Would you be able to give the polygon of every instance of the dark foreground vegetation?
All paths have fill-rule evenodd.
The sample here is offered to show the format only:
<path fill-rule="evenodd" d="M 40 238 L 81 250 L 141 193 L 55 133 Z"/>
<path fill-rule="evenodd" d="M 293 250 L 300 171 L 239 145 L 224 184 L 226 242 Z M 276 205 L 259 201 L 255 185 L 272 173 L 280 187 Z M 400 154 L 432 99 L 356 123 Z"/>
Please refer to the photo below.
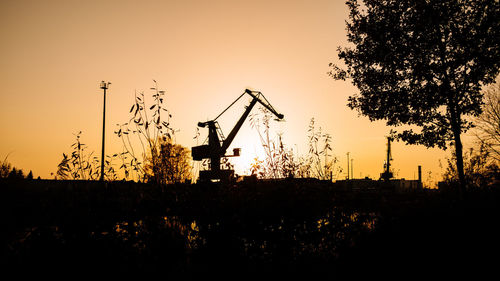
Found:
<path fill-rule="evenodd" d="M 500 232 L 497 227 L 500 211 L 500 193 L 496 190 L 470 192 L 460 201 L 454 194 L 428 190 L 410 193 L 374 192 L 354 192 L 338 190 L 330 183 L 310 180 L 254 182 L 226 186 L 216 185 L 174 185 L 160 186 L 127 182 L 55 181 L 36 180 L 28 181 L 2 180 L 0 184 L 1 199 L 1 263 L 7 272 L 12 272 L 19 276 L 29 274 L 71 278 L 83 275 L 99 276 L 110 274 L 116 276 L 138 274 L 144 276 L 157 275 L 163 278 L 192 279 L 213 277 L 233 280 L 276 277 L 280 280 L 293 279 L 316 280 L 320 277 L 395 277 L 399 278 L 461 275 L 469 272 L 477 276 L 494 272 L 498 262 Z"/>

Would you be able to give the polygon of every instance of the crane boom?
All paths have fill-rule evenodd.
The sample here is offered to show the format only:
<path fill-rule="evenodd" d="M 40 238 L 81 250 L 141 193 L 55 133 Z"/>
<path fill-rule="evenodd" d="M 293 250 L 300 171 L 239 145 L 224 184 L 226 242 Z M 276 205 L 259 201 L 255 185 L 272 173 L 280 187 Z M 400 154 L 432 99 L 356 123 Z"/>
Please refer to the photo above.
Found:
<path fill-rule="evenodd" d="M 236 135 L 239 130 L 248 116 L 250 112 L 255 105 L 257 101 L 256 99 L 253 99 L 250 104 L 247 107 L 243 114 L 240 118 L 227 137 L 223 142 L 222 146 L 221 147 L 221 154 L 225 154 L 226 150 L 230 146 Z"/>
<path fill-rule="evenodd" d="M 255 91 L 251 91 L 247 89 L 245 92 L 247 93 L 259 102 L 267 109 L 272 113 L 279 119 L 283 119 L 284 118 L 283 114 L 278 113 L 271 105 L 263 95 L 261 92 L 257 92 L 256 91 L 257 95 L 254 94 Z M 259 97 L 261 97 L 261 95 L 264 100 L 264 101 Z"/>
<path fill-rule="evenodd" d="M 221 149 L 224 154 L 225 152 L 232 142 L 237 133 L 248 116 L 250 112 L 257 102 L 258 102 L 275 115 L 279 119 L 283 119 L 284 116 L 276 111 L 265 98 L 261 92 L 256 92 L 257 94 L 256 96 L 253 91 L 246 88 L 245 93 L 249 94 L 253 98 L 249 105 L 232 130 L 226 139 L 223 143 Z M 265 103 L 260 97 L 260 96 L 264 97 Z"/>

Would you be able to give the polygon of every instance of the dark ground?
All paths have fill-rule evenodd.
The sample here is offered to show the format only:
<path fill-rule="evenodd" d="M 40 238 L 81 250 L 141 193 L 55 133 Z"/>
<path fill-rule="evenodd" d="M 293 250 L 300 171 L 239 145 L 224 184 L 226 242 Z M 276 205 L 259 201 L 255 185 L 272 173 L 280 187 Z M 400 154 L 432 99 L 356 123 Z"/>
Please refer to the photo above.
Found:
<path fill-rule="evenodd" d="M 100 183 L 96 182 L 35 180 L 31 181 L 5 181 L 0 181 L 1 245 L 2 271 L 22 275 L 79 276 L 95 277 L 110 274 L 114 276 L 161 276 L 167 279 L 193 279 L 213 277 L 220 279 L 252 279 L 274 277 L 281 279 L 351 279 L 357 277 L 400 279 L 471 276 L 475 279 L 492 274 L 498 275 L 500 248 L 499 238 L 500 192 L 496 190 L 468 192 L 460 201 L 455 194 L 428 190 L 410 193 L 378 192 L 353 192 L 337 189 L 334 185 L 317 181 L 291 181 L 241 183 L 237 186 L 203 185 L 171 185 L 162 187 L 126 182 Z"/>

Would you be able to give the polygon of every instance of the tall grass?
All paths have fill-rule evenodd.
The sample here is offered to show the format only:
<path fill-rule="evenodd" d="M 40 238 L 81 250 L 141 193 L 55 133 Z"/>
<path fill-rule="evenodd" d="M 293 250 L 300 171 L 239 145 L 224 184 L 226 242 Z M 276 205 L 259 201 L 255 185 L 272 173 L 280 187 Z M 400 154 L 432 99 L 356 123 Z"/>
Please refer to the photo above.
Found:
<path fill-rule="evenodd" d="M 78 180 L 98 180 L 100 177 L 101 160 L 95 155 L 93 151 L 88 151 L 87 145 L 81 142 L 81 137 L 82 133 L 80 130 L 75 136 L 75 142 L 71 145 L 72 151 L 70 154 L 63 153 L 63 157 L 61 161 L 57 166 L 56 179 L 67 180 L 67 179 Z M 109 181 L 116 180 L 118 179 L 117 171 L 115 170 L 113 160 L 117 158 L 118 154 L 111 155 L 106 155 L 105 163 L 104 178 Z"/>
<path fill-rule="evenodd" d="M 251 173 L 257 175 L 261 178 L 288 178 L 292 177 L 307 178 L 311 177 L 323 180 L 335 180 L 342 171 L 338 164 L 338 159 L 334 156 L 332 146 L 332 136 L 328 133 L 324 133 L 321 128 L 316 129 L 314 118 L 311 118 L 307 133 L 307 137 L 309 149 L 307 154 L 302 156 L 297 155 L 283 143 L 282 134 L 278 134 L 273 138 L 270 133 L 270 121 L 272 117 L 271 113 L 262 107 L 260 114 L 252 115 L 250 119 L 251 125 L 258 133 L 266 158 L 262 160 L 255 158 L 251 165 Z"/>

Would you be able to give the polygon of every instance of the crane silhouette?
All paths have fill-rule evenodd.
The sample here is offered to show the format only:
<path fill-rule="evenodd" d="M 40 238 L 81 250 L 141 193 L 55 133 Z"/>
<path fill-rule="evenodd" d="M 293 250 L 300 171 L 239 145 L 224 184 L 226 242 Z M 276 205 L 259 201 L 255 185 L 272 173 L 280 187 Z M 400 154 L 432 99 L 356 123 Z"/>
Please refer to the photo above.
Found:
<path fill-rule="evenodd" d="M 236 157 L 240 155 L 240 149 L 238 148 L 233 149 L 233 155 L 226 155 L 227 150 L 231 144 L 252 109 L 258 102 L 276 116 L 278 120 L 282 120 L 284 115 L 277 112 L 267 100 L 261 92 L 246 89 L 243 94 L 242 94 L 213 120 L 198 123 L 198 126 L 203 128 L 208 127 L 208 144 L 192 147 L 192 156 L 194 161 L 201 161 L 208 158 L 210 161 L 209 169 L 199 171 L 199 181 L 206 181 L 216 180 L 225 181 L 230 181 L 234 176 L 234 170 L 230 169 L 221 169 L 221 158 L 230 157 Z M 227 137 L 225 138 L 219 125 L 217 119 L 241 98 L 246 94 L 250 95 L 252 99 L 250 103 L 245 110 Z"/>

